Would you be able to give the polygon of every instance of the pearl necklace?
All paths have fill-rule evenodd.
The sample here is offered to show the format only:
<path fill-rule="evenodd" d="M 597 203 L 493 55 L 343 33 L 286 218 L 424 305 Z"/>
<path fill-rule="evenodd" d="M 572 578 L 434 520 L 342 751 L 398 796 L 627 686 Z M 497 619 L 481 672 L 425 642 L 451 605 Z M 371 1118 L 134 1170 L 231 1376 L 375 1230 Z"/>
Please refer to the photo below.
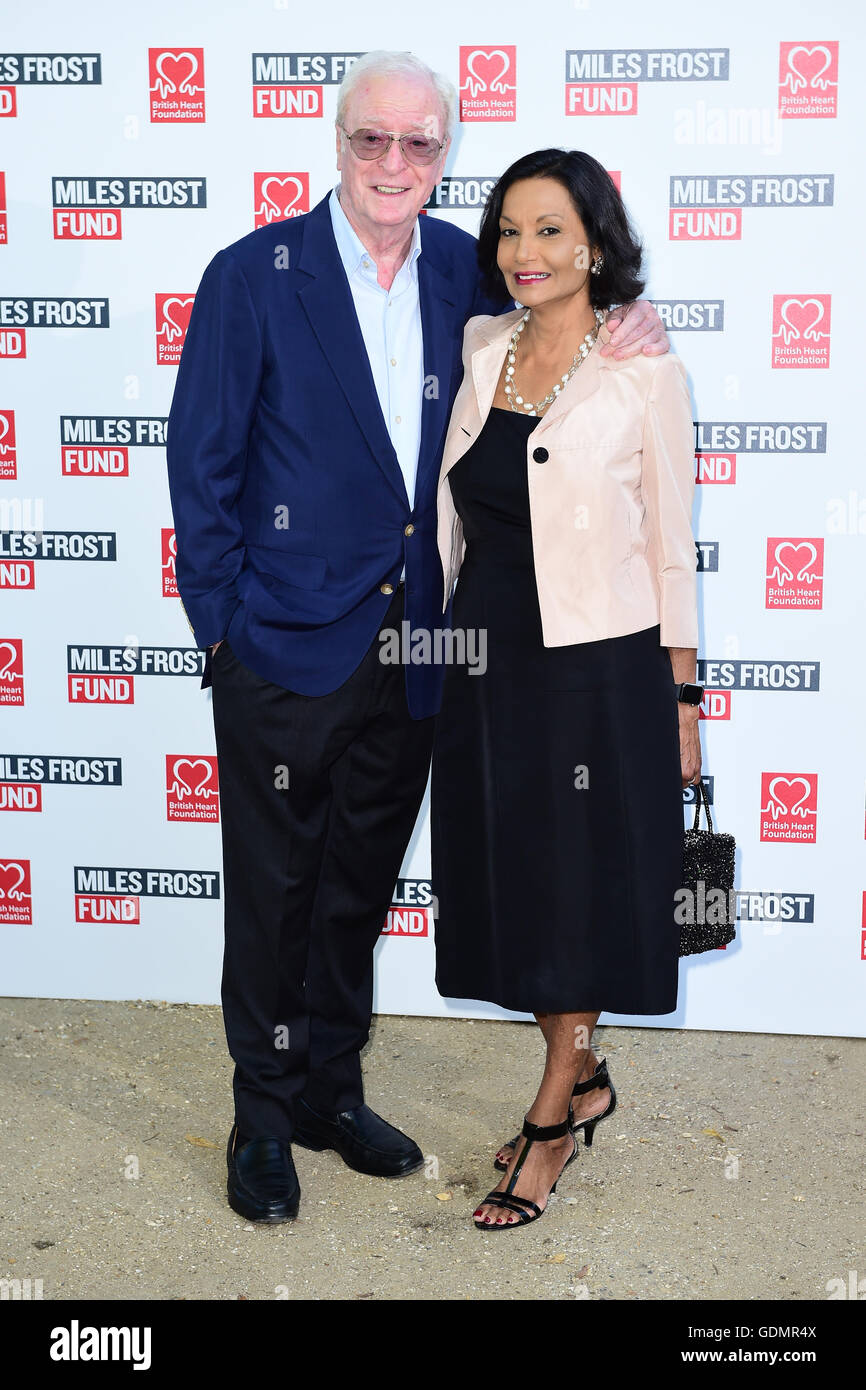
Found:
<path fill-rule="evenodd" d="M 541 413 L 556 397 L 571 378 L 588 354 L 596 340 L 599 329 L 604 321 L 604 315 L 598 308 L 594 309 L 596 324 L 595 328 L 586 334 L 573 358 L 569 370 L 561 376 L 560 380 L 541 401 L 534 403 L 524 400 L 519 390 L 514 374 L 518 342 L 532 311 L 528 308 L 512 333 L 507 358 L 505 392 L 511 410 L 520 413 L 517 408 L 522 405 L 527 414 L 533 416 Z"/>

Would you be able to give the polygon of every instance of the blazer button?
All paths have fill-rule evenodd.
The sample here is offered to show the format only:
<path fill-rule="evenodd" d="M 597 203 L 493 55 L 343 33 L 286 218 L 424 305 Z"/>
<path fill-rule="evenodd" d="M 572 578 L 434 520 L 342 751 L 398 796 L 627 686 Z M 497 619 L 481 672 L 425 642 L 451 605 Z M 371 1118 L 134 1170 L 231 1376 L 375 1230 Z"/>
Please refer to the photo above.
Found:
<path fill-rule="evenodd" d="M 415 529 L 414 524 L 410 523 L 404 527 L 404 534 L 407 536 L 411 536 L 414 532 Z"/>
<path fill-rule="evenodd" d="M 543 463 L 549 460 L 549 454 L 545 447 L 537 447 L 533 452 L 533 460 L 538 463 Z"/>
<path fill-rule="evenodd" d="M 394 591 L 393 585 L 387 582 L 380 585 L 380 590 L 383 594 L 388 595 L 392 594 Z"/>

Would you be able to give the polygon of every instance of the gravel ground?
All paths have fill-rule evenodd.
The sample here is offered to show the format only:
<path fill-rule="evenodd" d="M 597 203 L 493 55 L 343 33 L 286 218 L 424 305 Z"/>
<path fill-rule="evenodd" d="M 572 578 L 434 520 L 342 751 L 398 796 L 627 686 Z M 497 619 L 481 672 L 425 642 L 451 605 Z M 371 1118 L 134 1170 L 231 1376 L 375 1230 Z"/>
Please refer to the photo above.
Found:
<path fill-rule="evenodd" d="M 495 1240 L 474 1230 L 470 1212 L 498 1178 L 490 1163 L 496 1146 L 514 1133 L 537 1085 L 542 1055 L 537 1028 L 523 1023 L 378 1017 L 364 1058 L 368 1104 L 416 1138 L 427 1157 L 425 1170 L 400 1180 L 373 1179 L 350 1171 L 335 1154 L 293 1150 L 303 1193 L 298 1221 L 274 1227 L 249 1226 L 225 1204 L 225 1145 L 231 1121 L 230 1071 L 219 1008 L 158 1003 L 6 999 L 0 1001 L 0 1234 L 0 1279 L 41 1280 L 43 1299 L 594 1299 L 607 1300 L 826 1299 L 828 1280 L 866 1276 L 863 1191 L 864 1039 L 598 1028 L 595 1049 L 608 1060 L 620 1104 L 565 1175 L 540 1224 Z"/>

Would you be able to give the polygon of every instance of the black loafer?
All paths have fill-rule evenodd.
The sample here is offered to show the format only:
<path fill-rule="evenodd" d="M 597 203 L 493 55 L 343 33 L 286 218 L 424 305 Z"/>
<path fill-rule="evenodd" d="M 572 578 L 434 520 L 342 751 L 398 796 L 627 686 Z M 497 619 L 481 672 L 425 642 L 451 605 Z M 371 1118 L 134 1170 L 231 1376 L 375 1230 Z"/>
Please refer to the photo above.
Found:
<path fill-rule="evenodd" d="M 420 1148 L 410 1138 L 381 1118 L 365 1104 L 350 1110 L 326 1116 L 313 1109 L 301 1098 L 297 1103 L 293 1141 L 306 1148 L 314 1150 L 334 1149 L 348 1166 L 359 1172 L 374 1176 L 391 1177 L 405 1176 L 423 1166 L 424 1158 Z"/>
<path fill-rule="evenodd" d="M 229 1206 L 246 1220 L 271 1224 L 295 1219 L 299 1210 L 300 1188 L 289 1143 L 272 1136 L 260 1136 L 247 1141 L 237 1134 L 237 1126 L 233 1125 L 228 1141 L 227 1154 L 228 1176 L 227 1189 Z M 235 1142 L 239 1136 L 243 1141 L 236 1149 Z"/>

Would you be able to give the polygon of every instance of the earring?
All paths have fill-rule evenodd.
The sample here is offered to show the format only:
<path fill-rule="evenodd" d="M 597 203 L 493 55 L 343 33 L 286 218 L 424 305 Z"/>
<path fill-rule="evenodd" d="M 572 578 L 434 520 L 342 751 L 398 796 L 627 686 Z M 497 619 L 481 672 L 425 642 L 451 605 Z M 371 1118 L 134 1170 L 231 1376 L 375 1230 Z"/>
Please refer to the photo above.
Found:
<path fill-rule="evenodd" d="M 603 256 L 599 255 L 594 260 L 589 272 L 598 276 L 604 263 Z"/>

